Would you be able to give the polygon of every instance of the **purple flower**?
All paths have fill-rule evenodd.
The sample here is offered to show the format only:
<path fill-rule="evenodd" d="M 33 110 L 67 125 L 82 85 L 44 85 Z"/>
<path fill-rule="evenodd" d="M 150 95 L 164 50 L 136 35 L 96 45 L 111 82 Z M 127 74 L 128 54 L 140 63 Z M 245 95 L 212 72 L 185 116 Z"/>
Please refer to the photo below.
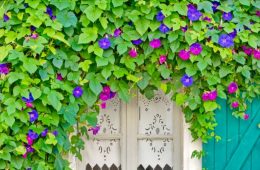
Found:
<path fill-rule="evenodd" d="M 249 47 L 243 46 L 242 47 L 242 48 L 245 54 L 250 55 L 253 53 L 253 49 Z"/>
<path fill-rule="evenodd" d="M 109 86 L 104 86 L 102 92 L 106 94 L 110 94 L 111 90 Z"/>
<path fill-rule="evenodd" d="M 256 12 L 256 16 L 260 17 L 260 10 L 257 10 Z"/>
<path fill-rule="evenodd" d="M 138 53 L 137 53 L 136 49 L 131 49 L 131 51 L 130 49 L 128 53 L 129 55 L 129 56 L 133 58 L 137 57 Z"/>
<path fill-rule="evenodd" d="M 117 92 L 112 92 L 111 90 L 109 97 L 110 99 L 115 97 L 116 93 Z"/>
<path fill-rule="evenodd" d="M 59 131 L 55 130 L 51 133 L 55 136 L 58 136 L 58 132 Z"/>
<path fill-rule="evenodd" d="M 162 64 L 166 62 L 167 58 L 167 56 L 165 55 L 161 55 L 159 58 L 159 63 Z"/>
<path fill-rule="evenodd" d="M 161 46 L 161 42 L 160 39 L 154 39 L 148 44 L 153 48 L 159 48 Z"/>
<path fill-rule="evenodd" d="M 29 130 L 27 135 L 29 135 L 27 136 L 33 140 L 37 139 L 38 138 L 38 134 L 32 130 Z"/>
<path fill-rule="evenodd" d="M 218 40 L 219 45 L 225 48 L 230 48 L 228 47 L 234 46 L 233 38 L 227 34 L 224 34 L 220 35 L 220 36 Z"/>
<path fill-rule="evenodd" d="M 53 11 L 51 7 L 47 7 L 46 10 L 46 12 L 49 16 L 51 19 L 53 16 Z"/>
<path fill-rule="evenodd" d="M 28 145 L 32 145 L 34 141 L 33 142 L 33 138 L 32 140 L 27 134 L 27 139 L 26 137 Z"/>
<path fill-rule="evenodd" d="M 228 87 L 228 93 L 231 94 L 235 93 L 238 89 L 238 86 L 236 82 L 231 82 Z"/>
<path fill-rule="evenodd" d="M 102 109 L 105 109 L 106 107 L 106 102 L 102 102 L 100 105 L 101 110 Z"/>
<path fill-rule="evenodd" d="M 4 22 L 6 22 L 10 19 L 8 15 L 4 14 L 3 18 Z"/>
<path fill-rule="evenodd" d="M 206 17 L 203 18 L 204 21 L 211 22 L 211 18 L 210 18 L 206 16 Z"/>
<path fill-rule="evenodd" d="M 30 153 L 34 152 L 34 147 L 33 149 L 31 145 L 27 145 L 26 148 L 26 152 L 29 153 Z"/>
<path fill-rule="evenodd" d="M 74 88 L 73 93 L 73 94 L 75 98 L 80 98 L 82 96 L 83 92 L 83 91 L 82 87 L 78 86 Z"/>
<path fill-rule="evenodd" d="M 189 51 L 190 51 L 191 54 L 195 55 L 199 55 L 202 51 L 202 46 L 198 43 L 193 43 L 190 47 Z"/>
<path fill-rule="evenodd" d="M 254 58 L 258 60 L 260 60 L 260 50 L 258 49 L 254 49 L 252 53 Z"/>
<path fill-rule="evenodd" d="M 201 12 L 197 10 L 195 6 L 191 4 L 189 4 L 188 7 L 187 15 L 189 19 L 189 20 L 194 21 L 195 21 L 199 20 L 202 15 L 202 13 Z"/>
<path fill-rule="evenodd" d="M 95 135 L 99 132 L 100 128 L 100 126 L 97 126 L 89 128 L 88 132 L 89 131 L 92 131 L 93 135 Z"/>
<path fill-rule="evenodd" d="M 214 101 L 217 97 L 217 91 L 215 89 L 213 92 L 212 90 L 209 94 L 209 100 Z"/>
<path fill-rule="evenodd" d="M 36 33 L 32 33 L 30 37 L 33 39 L 37 39 L 38 38 L 38 34 Z"/>
<path fill-rule="evenodd" d="M 117 29 L 115 29 L 114 32 L 114 37 L 117 37 L 121 35 L 122 33 L 121 29 L 119 28 Z"/>
<path fill-rule="evenodd" d="M 100 48 L 104 49 L 108 49 L 111 45 L 111 43 L 109 39 L 107 38 L 103 38 L 99 40 L 98 43 Z"/>
<path fill-rule="evenodd" d="M 156 20 L 160 22 L 164 20 L 165 16 L 164 15 L 161 11 L 159 11 L 156 16 Z"/>
<path fill-rule="evenodd" d="M 239 102 L 235 101 L 236 102 L 232 102 L 231 106 L 233 107 L 231 108 L 238 108 L 239 106 Z"/>
<path fill-rule="evenodd" d="M 99 100 L 105 101 L 109 99 L 110 99 L 110 94 L 107 94 L 102 92 L 99 97 L 101 99 Z"/>
<path fill-rule="evenodd" d="M 62 75 L 63 74 L 59 73 L 56 75 L 56 79 L 60 81 L 64 80 L 63 79 Z"/>
<path fill-rule="evenodd" d="M 133 40 L 132 41 L 131 40 L 132 44 L 136 45 L 140 45 L 143 41 L 140 39 L 136 39 L 138 40 Z"/>
<path fill-rule="evenodd" d="M 186 32 L 188 28 L 187 24 L 185 27 L 181 27 L 181 31 L 184 32 Z"/>
<path fill-rule="evenodd" d="M 187 75 L 186 73 L 184 76 L 183 74 L 183 77 L 181 79 L 181 83 L 186 87 L 190 87 L 193 83 L 193 78 L 192 77 Z"/>
<path fill-rule="evenodd" d="M 30 111 L 32 112 L 28 112 L 30 118 L 30 122 L 33 122 L 37 120 L 38 118 L 38 112 L 35 110 Z"/>
<path fill-rule="evenodd" d="M 36 27 L 34 26 L 30 26 L 31 33 L 32 31 L 33 33 L 36 29 Z"/>
<path fill-rule="evenodd" d="M 22 96 L 22 101 L 26 102 L 27 104 L 27 102 L 31 103 L 35 100 L 34 99 L 32 95 L 32 93 L 29 93 L 29 98 L 23 97 Z"/>
<path fill-rule="evenodd" d="M 220 4 L 221 3 L 217 1 L 213 1 L 212 4 L 212 9 L 214 13 L 217 12 L 217 9 Z"/>
<path fill-rule="evenodd" d="M 243 118 L 245 119 L 243 120 L 248 120 L 249 118 L 249 114 L 244 114 Z"/>
<path fill-rule="evenodd" d="M 234 31 L 228 34 L 233 40 L 237 35 L 237 30 L 235 28 Z"/>
<path fill-rule="evenodd" d="M 190 58 L 190 54 L 189 51 L 184 50 L 180 50 L 178 54 L 179 57 L 183 60 L 188 60 Z"/>
<path fill-rule="evenodd" d="M 45 129 L 41 132 L 41 136 L 44 137 L 46 137 L 48 132 L 48 129 L 47 128 Z"/>
<path fill-rule="evenodd" d="M 161 24 L 159 28 L 160 32 L 165 33 L 169 32 L 170 30 L 171 29 L 164 24 Z"/>
<path fill-rule="evenodd" d="M 224 21 L 231 21 L 233 17 L 232 13 L 230 12 L 225 13 L 227 12 L 223 12 L 222 17 Z"/>
<path fill-rule="evenodd" d="M 8 64 L 4 63 L 0 64 L 0 75 L 3 74 L 7 75 L 8 74 L 10 70 L 9 69 Z"/>

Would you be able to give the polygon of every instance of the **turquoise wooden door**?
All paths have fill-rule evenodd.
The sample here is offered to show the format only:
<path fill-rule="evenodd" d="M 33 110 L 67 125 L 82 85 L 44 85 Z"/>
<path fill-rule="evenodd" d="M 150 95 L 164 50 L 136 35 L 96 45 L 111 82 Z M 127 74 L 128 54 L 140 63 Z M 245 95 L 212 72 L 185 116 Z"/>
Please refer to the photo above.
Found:
<path fill-rule="evenodd" d="M 216 117 L 218 124 L 214 132 L 221 137 L 221 140 L 217 142 L 217 141 L 213 139 L 208 142 L 209 143 L 202 145 L 206 155 L 203 159 L 203 167 L 208 170 L 260 170 L 260 126 L 259 128 L 260 120 L 260 98 L 253 101 L 249 106 L 247 112 L 250 116 L 248 120 L 237 119 L 233 116 L 231 111 L 225 100 L 217 100 L 221 105 L 221 109 L 216 111 Z"/>

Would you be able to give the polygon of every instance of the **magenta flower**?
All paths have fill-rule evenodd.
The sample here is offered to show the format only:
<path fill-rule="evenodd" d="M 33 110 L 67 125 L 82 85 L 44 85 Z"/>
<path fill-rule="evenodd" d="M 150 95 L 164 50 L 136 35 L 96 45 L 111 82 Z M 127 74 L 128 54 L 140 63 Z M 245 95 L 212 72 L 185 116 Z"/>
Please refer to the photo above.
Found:
<path fill-rule="evenodd" d="M 100 126 L 97 126 L 89 128 L 88 132 L 89 131 L 92 131 L 93 135 L 95 135 L 99 132 L 100 128 Z"/>
<path fill-rule="evenodd" d="M 254 49 L 252 53 L 254 58 L 258 60 L 260 60 L 260 49 Z"/>
<path fill-rule="evenodd" d="M 79 86 L 78 86 L 74 88 L 73 93 L 74 97 L 76 98 L 80 98 L 81 97 L 83 93 L 83 89 Z"/>
<path fill-rule="evenodd" d="M 237 83 L 235 82 L 231 82 L 228 87 L 228 93 L 231 94 L 235 93 L 237 91 L 238 87 Z"/>
<path fill-rule="evenodd" d="M 193 84 L 193 78 L 192 77 L 187 75 L 188 74 L 184 74 L 184 75 L 181 79 L 181 83 L 184 85 L 182 86 L 189 87 Z"/>
<path fill-rule="evenodd" d="M 121 35 L 122 33 L 121 29 L 119 28 L 117 29 L 115 29 L 114 32 L 114 37 L 117 37 Z"/>
<path fill-rule="evenodd" d="M 256 16 L 260 17 L 260 10 L 257 10 L 256 12 Z"/>
<path fill-rule="evenodd" d="M 100 105 L 101 110 L 102 109 L 105 109 L 106 107 L 106 102 L 102 102 Z"/>
<path fill-rule="evenodd" d="M 202 51 L 202 46 L 198 43 L 193 43 L 190 47 L 189 51 L 190 51 L 191 54 L 195 55 L 199 55 Z"/>
<path fill-rule="evenodd" d="M 29 145 L 33 145 L 34 140 L 28 136 L 27 136 L 26 140 L 27 138 L 27 144 Z"/>
<path fill-rule="evenodd" d="M 161 46 L 161 42 L 160 39 L 154 39 L 148 44 L 153 48 L 159 48 Z"/>
<path fill-rule="evenodd" d="M 59 73 L 56 75 L 56 79 L 60 81 L 64 80 L 63 79 L 62 75 L 63 74 Z"/>
<path fill-rule="evenodd" d="M 209 99 L 209 92 L 204 92 L 202 95 L 202 100 L 204 101 L 208 101 Z"/>
<path fill-rule="evenodd" d="M 7 75 L 8 74 L 10 70 L 9 69 L 8 64 L 4 63 L 1 64 L 0 62 L 0 76 L 2 74 Z"/>
<path fill-rule="evenodd" d="M 162 64 L 166 62 L 167 58 L 167 56 L 165 55 L 161 55 L 159 59 L 159 63 Z"/>
<path fill-rule="evenodd" d="M 101 93 L 99 97 L 101 99 L 99 100 L 105 101 L 109 99 L 110 98 L 110 94 L 102 93 Z"/>
<path fill-rule="evenodd" d="M 211 22 L 211 18 L 210 18 L 206 16 L 206 17 L 203 18 L 204 21 Z"/>
<path fill-rule="evenodd" d="M 245 54 L 250 55 L 252 54 L 253 50 L 252 48 L 244 46 L 242 46 L 242 48 Z"/>
<path fill-rule="evenodd" d="M 243 118 L 245 119 L 243 120 L 248 120 L 249 118 L 249 114 L 244 114 Z"/>
<path fill-rule="evenodd" d="M 136 49 L 131 49 L 128 53 L 130 57 L 134 58 L 137 57 L 138 53 L 137 53 Z"/>
<path fill-rule="evenodd" d="M 209 93 L 209 100 L 213 101 L 216 100 L 217 96 L 218 95 L 216 90 L 212 91 Z"/>
<path fill-rule="evenodd" d="M 38 112 L 35 110 L 30 111 L 32 112 L 28 112 L 30 118 L 30 122 L 33 122 L 37 120 L 38 118 Z"/>
<path fill-rule="evenodd" d="M 190 58 L 190 54 L 189 51 L 184 50 L 180 50 L 178 54 L 181 59 L 184 60 L 188 60 Z"/>
<path fill-rule="evenodd" d="M 109 39 L 107 38 L 103 38 L 99 40 L 98 43 L 100 48 L 104 49 L 108 49 L 111 45 L 111 43 Z"/>
<path fill-rule="evenodd" d="M 106 94 L 110 94 L 111 90 L 109 86 L 104 86 L 102 92 Z"/>
<path fill-rule="evenodd" d="M 233 107 L 231 108 L 238 108 L 239 106 L 239 102 L 235 101 L 236 102 L 232 102 L 231 106 Z"/>

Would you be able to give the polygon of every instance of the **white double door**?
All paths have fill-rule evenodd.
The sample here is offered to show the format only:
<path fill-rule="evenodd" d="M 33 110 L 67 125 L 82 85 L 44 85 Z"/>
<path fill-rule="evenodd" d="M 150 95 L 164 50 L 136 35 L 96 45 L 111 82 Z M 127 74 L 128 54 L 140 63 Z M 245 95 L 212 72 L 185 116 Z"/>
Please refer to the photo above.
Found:
<path fill-rule="evenodd" d="M 164 95 L 162 92 L 158 91 L 154 97 L 150 100 L 147 99 L 139 93 L 134 95 L 136 96 L 130 103 L 126 104 L 122 102 L 116 97 L 107 102 L 107 108 L 101 110 L 98 119 L 98 123 L 101 127 L 99 134 L 95 136 L 91 136 L 91 140 L 86 140 L 85 150 L 81 151 L 83 159 L 82 161 L 76 161 L 76 169 L 79 170 L 159 170 L 177 170 L 181 169 L 182 156 L 181 135 L 182 120 L 181 119 L 182 115 L 178 109 L 173 103 L 168 95 Z"/>

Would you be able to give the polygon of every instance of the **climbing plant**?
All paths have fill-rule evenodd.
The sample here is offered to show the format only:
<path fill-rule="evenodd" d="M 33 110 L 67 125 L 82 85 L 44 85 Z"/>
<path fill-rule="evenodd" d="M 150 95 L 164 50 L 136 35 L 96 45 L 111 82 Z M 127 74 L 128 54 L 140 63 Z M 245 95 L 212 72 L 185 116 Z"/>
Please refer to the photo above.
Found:
<path fill-rule="evenodd" d="M 228 100 L 235 116 L 246 120 L 250 118 L 250 113 L 245 113 L 246 107 L 246 99 L 249 100 L 260 94 L 260 33 L 260 2 L 256 0 L 216 1 L 190 0 L 183 1 L 155 0 L 146 1 L 142 0 L 1 0 L 0 5 L 0 126 L 0 169 L 69 169 L 69 163 L 66 159 L 66 154 L 70 152 L 81 158 L 79 150 L 84 148 L 84 143 L 81 137 L 90 133 L 97 134 L 100 127 L 97 123 L 97 116 L 100 109 L 106 109 L 106 101 L 117 95 L 125 102 L 131 101 L 131 90 L 137 88 L 148 98 L 153 97 L 154 91 L 159 89 L 167 93 L 172 92 L 172 99 L 182 108 L 186 121 L 190 123 L 190 130 L 194 140 L 201 138 L 203 142 L 212 137 L 219 137 L 210 131 L 217 125 L 214 118 L 214 112 L 219 106 L 216 101 L 217 97 Z"/>

